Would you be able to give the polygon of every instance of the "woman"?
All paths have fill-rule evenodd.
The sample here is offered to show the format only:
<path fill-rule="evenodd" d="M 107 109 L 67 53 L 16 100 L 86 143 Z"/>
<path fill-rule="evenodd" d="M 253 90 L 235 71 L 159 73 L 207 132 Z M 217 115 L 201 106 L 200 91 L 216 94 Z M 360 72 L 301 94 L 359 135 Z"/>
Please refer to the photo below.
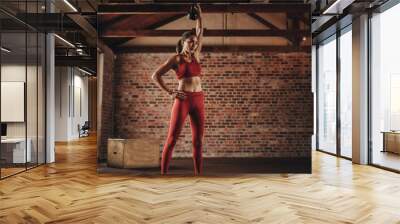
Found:
<path fill-rule="evenodd" d="M 203 30 L 201 18 L 201 10 L 198 4 L 195 7 L 198 14 L 196 28 L 196 32 L 192 31 L 185 32 L 177 43 L 176 50 L 177 54 L 172 56 L 153 73 L 152 78 L 160 88 L 169 94 L 174 100 L 171 113 L 170 124 L 166 141 L 162 153 L 161 170 L 161 174 L 167 174 L 170 161 L 172 156 L 172 152 L 182 129 L 187 116 L 189 113 L 192 133 L 193 154 L 194 168 L 194 174 L 198 175 L 202 173 L 202 148 L 204 129 L 205 116 L 204 107 L 204 94 L 201 87 L 201 71 L 199 59 L 202 43 Z M 162 76 L 167 73 L 172 68 L 176 73 L 179 83 L 177 90 L 170 90 L 163 81 Z"/>

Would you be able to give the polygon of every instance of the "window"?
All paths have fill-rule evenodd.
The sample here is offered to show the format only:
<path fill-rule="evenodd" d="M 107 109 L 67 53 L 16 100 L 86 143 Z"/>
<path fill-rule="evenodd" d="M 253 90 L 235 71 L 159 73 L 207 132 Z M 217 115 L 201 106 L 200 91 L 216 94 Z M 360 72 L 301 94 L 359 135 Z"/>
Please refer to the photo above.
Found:
<path fill-rule="evenodd" d="M 399 61 L 400 43 L 400 30 L 395 28 L 400 20 L 400 4 L 399 4 L 381 13 L 373 15 L 371 19 L 371 96 L 370 100 L 371 108 L 370 114 L 371 126 L 372 153 L 371 156 L 373 164 L 393 169 L 400 170 L 400 76 L 400 65 Z"/>
<path fill-rule="evenodd" d="M 351 25 L 343 30 L 340 39 L 340 145 L 341 143 L 340 152 L 341 156 L 352 158 L 352 38 Z"/>
<path fill-rule="evenodd" d="M 336 79 L 337 75 L 336 70 L 336 36 L 333 36 L 323 43 L 319 45 L 317 52 L 318 54 L 318 110 L 318 149 L 332 153 L 336 153 L 336 117 Z"/>

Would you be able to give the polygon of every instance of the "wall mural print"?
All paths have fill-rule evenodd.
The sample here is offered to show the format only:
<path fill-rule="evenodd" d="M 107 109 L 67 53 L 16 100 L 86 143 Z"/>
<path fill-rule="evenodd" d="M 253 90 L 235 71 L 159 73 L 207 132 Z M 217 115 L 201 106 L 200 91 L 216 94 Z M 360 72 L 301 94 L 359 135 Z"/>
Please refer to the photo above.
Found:
<path fill-rule="evenodd" d="M 309 4 L 298 4 L 283 8 L 278 4 L 161 4 L 103 4 L 99 6 L 98 21 L 100 25 L 99 40 L 107 49 L 100 56 L 104 62 L 102 88 L 103 102 L 112 101 L 102 104 L 102 119 L 98 150 L 99 170 L 105 173 L 118 167 L 135 174 L 176 175 L 221 175 L 245 172 L 256 173 L 311 173 L 311 138 L 313 131 L 313 96 L 311 90 L 311 41 Z"/>

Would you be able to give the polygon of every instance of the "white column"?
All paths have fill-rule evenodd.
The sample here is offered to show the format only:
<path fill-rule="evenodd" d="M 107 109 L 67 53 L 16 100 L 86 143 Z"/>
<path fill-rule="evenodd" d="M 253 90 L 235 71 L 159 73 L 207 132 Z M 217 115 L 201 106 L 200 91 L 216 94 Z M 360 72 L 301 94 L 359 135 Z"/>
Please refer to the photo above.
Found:
<path fill-rule="evenodd" d="M 368 15 L 361 15 L 361 16 L 353 20 L 352 29 L 353 32 L 352 37 L 352 48 L 353 52 L 352 59 L 353 66 L 352 93 L 353 97 L 352 104 L 352 159 L 354 163 L 361 164 L 368 164 Z"/>
<path fill-rule="evenodd" d="M 54 50 L 55 46 L 54 39 L 54 34 L 47 34 L 47 43 L 46 41 L 47 49 L 46 55 L 47 65 L 47 78 L 46 76 L 47 88 L 46 96 L 47 98 L 47 106 L 46 110 L 47 114 L 46 121 L 47 121 L 46 130 L 46 141 L 47 145 L 46 154 L 46 163 L 51 163 L 55 161 L 54 134 L 55 136 L 55 68 L 55 57 Z"/>
<path fill-rule="evenodd" d="M 47 84 L 46 93 L 46 137 L 46 163 L 50 163 L 55 162 L 55 147 L 54 143 L 55 129 L 55 44 L 54 35 L 50 32 L 46 37 L 46 64 L 47 62 L 46 71 L 46 86 Z M 47 9 L 47 12 L 54 12 L 54 7 L 49 0 L 46 5 Z"/>
<path fill-rule="evenodd" d="M 72 110 L 70 103 L 72 103 L 71 85 L 71 81 L 72 77 L 71 67 L 60 66 L 55 68 L 55 87 L 56 85 L 55 92 L 55 141 L 68 141 L 72 139 L 71 134 L 71 108 Z"/>

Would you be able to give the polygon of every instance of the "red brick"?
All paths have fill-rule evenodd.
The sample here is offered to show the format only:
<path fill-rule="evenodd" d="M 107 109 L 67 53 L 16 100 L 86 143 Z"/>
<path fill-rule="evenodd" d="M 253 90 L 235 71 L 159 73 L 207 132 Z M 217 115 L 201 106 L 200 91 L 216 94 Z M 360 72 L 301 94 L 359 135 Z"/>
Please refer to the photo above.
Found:
<path fill-rule="evenodd" d="M 202 60 L 202 86 L 206 96 L 206 127 L 204 141 L 204 156 L 215 157 L 227 156 L 232 157 L 308 157 L 311 153 L 311 137 L 313 129 L 313 98 L 311 92 L 311 59 L 309 53 L 243 52 L 237 53 L 204 53 Z M 113 93 L 107 92 L 104 97 L 113 97 L 113 117 L 105 116 L 114 127 L 108 133 L 120 138 L 150 137 L 160 139 L 160 150 L 164 143 L 168 128 L 171 108 L 173 101 L 153 83 L 151 76 L 155 69 L 165 61 L 171 54 L 163 53 L 127 53 L 118 55 L 114 68 Z M 174 157 L 192 157 L 191 136 L 188 117 L 182 133 L 175 148 Z M 170 88 L 177 88 L 177 80 L 172 70 L 163 78 Z M 107 106 L 107 116 L 110 110 Z"/>

